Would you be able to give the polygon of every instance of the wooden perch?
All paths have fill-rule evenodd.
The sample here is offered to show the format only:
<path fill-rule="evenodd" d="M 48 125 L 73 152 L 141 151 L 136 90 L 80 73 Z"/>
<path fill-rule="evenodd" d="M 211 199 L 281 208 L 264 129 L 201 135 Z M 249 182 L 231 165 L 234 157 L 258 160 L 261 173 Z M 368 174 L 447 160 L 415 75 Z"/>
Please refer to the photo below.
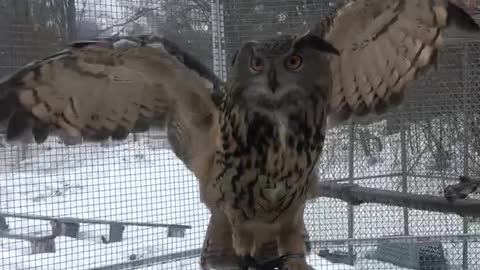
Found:
<path fill-rule="evenodd" d="M 480 184 L 480 181 L 476 181 L 464 177 L 460 177 L 460 183 L 447 187 L 444 191 L 445 197 L 407 193 L 373 188 L 362 187 L 355 184 L 342 184 L 330 182 L 320 182 L 315 196 L 339 199 L 354 205 L 359 205 L 365 203 L 374 203 L 391 206 L 395 206 L 428 211 L 457 214 L 461 216 L 465 216 L 480 217 L 480 200 L 466 199 L 459 199 L 475 191 L 476 188 L 472 188 L 472 183 Z"/>

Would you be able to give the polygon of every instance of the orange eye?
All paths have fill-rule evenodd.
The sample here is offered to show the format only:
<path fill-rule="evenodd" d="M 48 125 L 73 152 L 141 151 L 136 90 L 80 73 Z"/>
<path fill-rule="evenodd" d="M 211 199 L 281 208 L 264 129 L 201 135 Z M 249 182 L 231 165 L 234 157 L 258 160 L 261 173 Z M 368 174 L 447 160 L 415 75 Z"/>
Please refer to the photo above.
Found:
<path fill-rule="evenodd" d="M 251 60 L 250 67 L 253 73 L 258 73 L 262 71 L 264 67 L 264 63 L 262 59 L 257 57 L 253 57 Z"/>
<path fill-rule="evenodd" d="M 297 54 L 295 54 L 288 57 L 285 64 L 288 69 L 291 70 L 295 70 L 299 69 L 302 65 L 303 64 L 303 60 L 301 56 Z"/>

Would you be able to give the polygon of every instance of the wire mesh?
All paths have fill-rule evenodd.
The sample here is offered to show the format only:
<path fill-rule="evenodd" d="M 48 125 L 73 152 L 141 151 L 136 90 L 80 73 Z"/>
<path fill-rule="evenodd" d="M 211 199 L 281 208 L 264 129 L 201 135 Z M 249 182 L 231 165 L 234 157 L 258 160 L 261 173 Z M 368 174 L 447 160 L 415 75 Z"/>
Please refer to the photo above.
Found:
<path fill-rule="evenodd" d="M 162 131 L 149 131 L 122 142 L 68 146 L 68 142 L 51 137 L 43 144 L 1 144 L 0 215 L 0 269 L 199 269 L 199 253 L 210 214 L 200 202 L 196 180 L 172 153 Z M 4 22 L 0 26 L 0 75 L 7 74 L 25 63 L 56 51 L 69 41 L 88 38 L 153 33 L 164 35 L 195 55 L 224 79 L 228 74 L 228 64 L 236 49 L 246 40 L 267 38 L 283 33 L 302 33 L 322 17 L 333 12 L 338 4 L 334 1 L 291 0 L 285 1 L 263 0 L 74 0 L 57 1 L 25 0 L 0 0 L 0 13 Z M 414 85 L 404 106 L 371 123 L 340 127 L 329 132 L 324 153 L 318 169 L 323 181 L 351 182 L 364 186 L 412 193 L 438 195 L 461 174 L 477 176 L 480 163 L 480 114 L 478 84 L 480 77 L 480 44 L 471 42 L 458 45 L 450 45 L 440 53 L 438 66 Z M 430 249 L 440 242 L 449 269 L 480 269 L 480 247 L 474 236 L 480 232 L 480 221 L 456 216 L 370 204 L 353 207 L 338 200 L 320 198 L 309 203 L 305 215 L 314 253 L 309 259 L 317 269 L 406 269 L 378 259 L 387 247 L 380 245 L 389 239 L 411 244 L 431 244 Z M 54 249 L 48 237 L 54 228 L 72 232 L 76 237 L 60 236 L 53 239 Z M 75 218 L 80 227 L 67 227 L 68 221 L 55 228 L 55 218 Z M 191 226 L 183 236 L 158 224 Z M 435 252 L 423 247 L 420 260 L 433 260 Z M 399 258 L 411 249 L 399 248 L 391 252 Z M 112 222 L 143 223 L 134 225 L 114 226 Z M 445 269 L 431 264 L 420 269 Z"/>

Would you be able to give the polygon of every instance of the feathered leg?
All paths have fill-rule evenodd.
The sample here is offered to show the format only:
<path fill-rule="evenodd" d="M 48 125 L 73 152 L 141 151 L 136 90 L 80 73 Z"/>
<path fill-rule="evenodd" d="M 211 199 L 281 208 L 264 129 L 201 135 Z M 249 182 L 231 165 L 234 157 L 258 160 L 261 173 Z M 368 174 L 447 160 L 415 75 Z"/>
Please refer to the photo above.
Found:
<path fill-rule="evenodd" d="M 205 270 L 211 269 L 234 270 L 239 270 L 239 259 L 243 259 L 244 263 L 246 258 L 239 258 L 236 254 L 233 245 L 233 238 L 231 225 L 224 213 L 220 211 L 212 211 L 203 246 L 201 257 L 201 268 Z M 256 247 L 254 256 L 254 260 L 259 263 L 270 261 L 276 259 L 279 255 L 277 241 L 281 240 L 287 248 L 281 250 L 291 250 L 289 247 L 298 243 L 300 243 L 302 252 L 306 249 L 308 253 L 310 250 L 308 233 L 302 222 L 299 228 L 300 236 L 296 234 L 292 237 L 283 237 L 266 242 Z M 294 242 L 295 236 L 299 237 L 299 242 Z"/>
<path fill-rule="evenodd" d="M 237 258 L 232 243 L 232 233 L 231 226 L 225 214 L 220 211 L 212 211 L 212 212 L 203 245 L 201 257 L 201 265 L 202 269 L 237 269 L 237 263 L 236 265 Z"/>
<path fill-rule="evenodd" d="M 231 225 L 224 213 L 220 211 L 213 211 L 210 219 L 201 254 L 201 267 L 205 270 L 210 269 L 235 270 L 239 270 L 239 260 L 243 259 L 243 263 L 246 263 L 245 258 L 239 258 L 236 254 L 233 245 L 233 235 Z M 255 262 L 263 262 L 275 259 L 279 256 L 276 242 L 273 238 L 271 241 L 268 241 L 257 247 L 254 258 Z"/>
<path fill-rule="evenodd" d="M 306 239 L 308 242 L 308 236 L 303 220 L 303 211 L 302 209 L 301 214 L 297 215 L 291 223 L 285 225 L 282 230 L 277 237 L 277 241 L 278 249 L 280 255 L 305 255 L 300 257 L 294 257 L 287 259 L 283 269 L 294 270 L 308 270 L 312 268 L 307 264 L 306 259 L 307 252 L 309 251 L 309 247 L 306 244 Z"/>

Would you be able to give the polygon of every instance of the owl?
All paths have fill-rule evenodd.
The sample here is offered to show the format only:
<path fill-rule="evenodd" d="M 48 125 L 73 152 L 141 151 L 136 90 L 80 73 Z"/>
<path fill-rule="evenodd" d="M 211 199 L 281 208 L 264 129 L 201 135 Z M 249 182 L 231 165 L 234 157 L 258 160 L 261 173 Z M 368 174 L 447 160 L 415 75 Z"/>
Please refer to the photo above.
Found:
<path fill-rule="evenodd" d="M 409 86 L 434 63 L 442 42 L 442 30 L 451 24 L 474 33 L 480 28 L 464 10 L 447 0 L 356 0 L 344 5 L 335 16 L 323 18 L 305 34 L 277 36 L 269 40 L 245 42 L 233 57 L 229 80 L 221 81 L 204 64 L 169 40 L 158 36 L 122 37 L 75 42 L 64 50 L 38 61 L 30 63 L 0 81 L 0 121 L 5 126 L 7 141 L 14 141 L 32 137 L 36 143 L 43 143 L 50 135 L 73 141 L 97 142 L 109 139 L 122 141 L 130 134 L 156 128 L 166 130 L 173 152 L 198 179 L 201 200 L 211 212 L 200 263 L 204 269 L 276 269 L 303 270 L 310 269 L 305 257 L 309 250 L 308 237 L 303 218 L 306 202 L 314 197 L 317 183 L 316 169 L 328 129 L 351 119 L 379 115 L 400 104 Z"/>

